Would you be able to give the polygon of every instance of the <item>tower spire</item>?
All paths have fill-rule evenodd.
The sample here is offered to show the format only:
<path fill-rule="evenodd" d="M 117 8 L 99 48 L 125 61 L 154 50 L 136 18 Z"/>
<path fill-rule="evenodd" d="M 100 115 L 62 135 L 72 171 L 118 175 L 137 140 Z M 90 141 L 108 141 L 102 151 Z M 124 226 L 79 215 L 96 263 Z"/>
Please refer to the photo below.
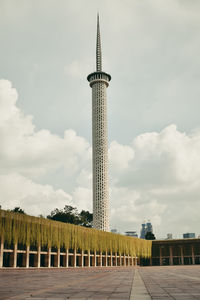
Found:
<path fill-rule="evenodd" d="M 99 12 L 97 15 L 97 33 L 96 48 L 96 71 L 98 72 L 102 71 L 102 59 L 101 44 L 100 32 L 99 17 Z"/>

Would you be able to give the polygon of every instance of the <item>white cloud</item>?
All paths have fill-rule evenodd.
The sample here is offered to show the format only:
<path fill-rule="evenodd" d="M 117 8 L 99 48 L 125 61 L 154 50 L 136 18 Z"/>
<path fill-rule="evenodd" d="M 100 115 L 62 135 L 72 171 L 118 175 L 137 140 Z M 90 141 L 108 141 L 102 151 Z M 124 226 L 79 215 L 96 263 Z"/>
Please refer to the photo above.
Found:
<path fill-rule="evenodd" d="M 200 223 L 198 213 L 200 209 L 200 130 L 196 130 L 191 134 L 181 133 L 174 124 L 168 126 L 159 132 L 149 132 L 137 136 L 130 145 L 123 145 L 115 141 L 111 142 L 109 151 L 111 170 L 110 187 L 111 193 L 111 221 L 112 227 L 117 227 L 120 231 L 140 229 L 140 225 L 145 218 L 152 221 L 156 233 L 159 238 L 169 232 L 173 232 L 177 235 L 185 231 L 193 231 L 197 233 Z M 18 97 L 17 92 L 8 80 L 0 80 L 0 137 L 1 141 L 0 156 L 1 169 L 0 176 L 0 188 L 1 192 L 0 203 L 3 208 L 12 208 L 19 205 L 28 213 L 37 215 L 41 213 L 46 215 L 56 207 L 61 208 L 68 204 L 76 206 L 80 209 L 92 210 L 92 198 L 91 147 L 85 139 L 79 136 L 72 130 L 66 130 L 63 137 L 53 134 L 48 130 L 36 130 L 33 121 L 33 117 L 25 115 L 17 106 Z M 63 185 L 55 188 L 60 168 L 64 168 Z M 65 189 L 68 180 L 74 183 L 67 193 Z M 52 177 L 51 184 L 49 182 L 49 173 Z"/>
<path fill-rule="evenodd" d="M 79 167 L 83 159 L 86 160 L 90 158 L 90 151 L 88 142 L 83 138 L 79 136 L 72 130 L 66 130 L 63 138 L 53 134 L 49 131 L 45 129 L 36 132 L 32 116 L 26 116 L 17 108 L 16 104 L 18 96 L 16 90 L 12 87 L 10 82 L 6 80 L 1 80 L 0 83 L 0 132 L 2 144 L 0 151 L 1 170 L 5 172 L 8 170 L 16 170 L 22 174 L 36 177 L 59 167 L 63 166 L 67 169 L 70 169 L 70 173 L 74 173 Z"/>
<path fill-rule="evenodd" d="M 49 185 L 42 185 L 34 182 L 27 178 L 20 175 L 16 173 L 12 173 L 5 175 L 0 175 L 0 188 L 1 192 L 0 203 L 4 209 L 10 209 L 18 206 L 24 209 L 28 214 L 33 215 L 38 215 L 42 214 L 45 215 L 55 208 L 63 208 L 67 204 L 72 204 L 72 196 L 66 193 L 60 189 L 55 189 Z"/>
<path fill-rule="evenodd" d="M 134 157 L 134 151 L 131 147 L 126 145 L 122 145 L 115 141 L 112 141 L 110 145 L 109 152 L 109 160 L 112 170 L 116 172 L 117 170 L 119 171 L 127 168 L 129 163 Z"/>
<path fill-rule="evenodd" d="M 36 131 L 33 122 L 33 117 L 24 115 L 20 109 L 16 106 L 18 98 L 17 92 L 8 80 L 0 80 L 0 137 L 1 141 L 0 154 L 1 171 L 0 175 L 1 197 L 1 205 L 6 208 L 11 208 L 14 206 L 21 206 L 28 212 L 32 214 L 47 213 L 52 209 L 56 207 L 64 207 L 64 205 L 72 201 L 72 196 L 66 193 L 61 189 L 54 189 L 52 186 L 39 184 L 41 175 L 44 176 L 64 166 L 66 172 L 72 177 L 90 160 L 91 154 L 91 150 L 87 141 L 83 138 L 79 136 L 72 130 L 66 130 L 63 138 L 53 134 L 47 130 Z M 78 198 L 78 191 L 74 191 L 75 199 Z"/>
<path fill-rule="evenodd" d="M 131 145 L 135 154 L 134 159 L 130 160 L 126 172 L 121 172 L 118 176 L 118 180 L 114 181 L 116 186 L 112 190 L 112 206 L 114 206 L 112 216 L 115 225 L 118 219 L 119 214 L 124 227 L 130 227 L 126 229 L 135 229 L 135 226 L 144 219 L 151 219 L 155 228 L 156 233 L 160 236 L 168 232 L 172 232 L 179 236 L 185 229 L 199 233 L 198 228 L 200 224 L 196 211 L 200 210 L 199 194 L 200 190 L 200 130 L 190 135 L 178 131 L 175 125 L 170 125 L 161 131 L 160 133 L 156 132 L 145 133 L 135 138 Z"/>

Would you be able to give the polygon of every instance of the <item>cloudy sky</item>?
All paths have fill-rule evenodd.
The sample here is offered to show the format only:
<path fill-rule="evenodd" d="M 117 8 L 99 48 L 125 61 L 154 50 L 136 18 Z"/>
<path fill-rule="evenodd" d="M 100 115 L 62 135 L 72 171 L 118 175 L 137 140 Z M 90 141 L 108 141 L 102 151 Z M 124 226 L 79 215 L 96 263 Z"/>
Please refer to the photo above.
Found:
<path fill-rule="evenodd" d="M 167 233 L 173 233 L 175 237 L 181 237 L 183 232 L 193 232 L 200 235 L 200 114 L 200 1 L 196 0 L 69 0 L 0 0 L 0 142 L 0 203 L 4 209 L 20 206 L 28 213 L 34 215 L 47 214 L 56 207 L 63 208 L 67 203 L 76 206 L 80 209 L 92 210 L 91 173 L 91 90 L 88 85 L 86 78 L 95 68 L 96 12 L 100 12 L 103 58 L 103 69 L 113 76 L 108 93 L 109 154 L 110 160 L 110 200 L 111 228 L 116 228 L 121 232 L 128 230 L 140 230 L 140 224 L 145 220 L 151 219 L 156 237 L 164 238 Z"/>

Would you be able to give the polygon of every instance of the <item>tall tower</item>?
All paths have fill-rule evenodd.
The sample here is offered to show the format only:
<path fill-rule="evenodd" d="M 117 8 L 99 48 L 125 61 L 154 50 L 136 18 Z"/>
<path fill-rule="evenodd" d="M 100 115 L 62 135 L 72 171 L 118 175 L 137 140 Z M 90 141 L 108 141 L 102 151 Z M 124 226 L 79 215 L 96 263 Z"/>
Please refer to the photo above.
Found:
<path fill-rule="evenodd" d="M 94 228 L 105 231 L 109 231 L 109 197 L 108 174 L 108 145 L 107 122 L 107 104 L 106 89 L 109 85 L 109 81 L 111 80 L 111 76 L 108 74 L 102 71 L 102 62 L 101 41 L 100 37 L 99 14 L 97 17 L 97 29 L 96 52 L 96 71 L 88 75 L 87 79 L 90 83 L 90 87 L 92 88 L 92 136 L 93 156 L 92 160 L 93 168 L 93 224 Z"/>

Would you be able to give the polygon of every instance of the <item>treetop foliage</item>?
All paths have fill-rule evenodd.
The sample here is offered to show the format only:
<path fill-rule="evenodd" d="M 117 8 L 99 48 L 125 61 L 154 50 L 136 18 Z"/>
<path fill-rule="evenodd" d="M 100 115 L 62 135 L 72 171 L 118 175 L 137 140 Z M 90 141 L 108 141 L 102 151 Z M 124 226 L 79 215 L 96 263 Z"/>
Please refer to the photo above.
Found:
<path fill-rule="evenodd" d="M 84 226 L 87 227 L 92 227 L 93 214 L 88 211 L 83 210 L 79 213 L 76 207 L 73 207 L 69 205 L 64 205 L 66 206 L 62 209 L 55 208 L 47 217 L 49 219 L 62 222 L 67 223 Z"/>

